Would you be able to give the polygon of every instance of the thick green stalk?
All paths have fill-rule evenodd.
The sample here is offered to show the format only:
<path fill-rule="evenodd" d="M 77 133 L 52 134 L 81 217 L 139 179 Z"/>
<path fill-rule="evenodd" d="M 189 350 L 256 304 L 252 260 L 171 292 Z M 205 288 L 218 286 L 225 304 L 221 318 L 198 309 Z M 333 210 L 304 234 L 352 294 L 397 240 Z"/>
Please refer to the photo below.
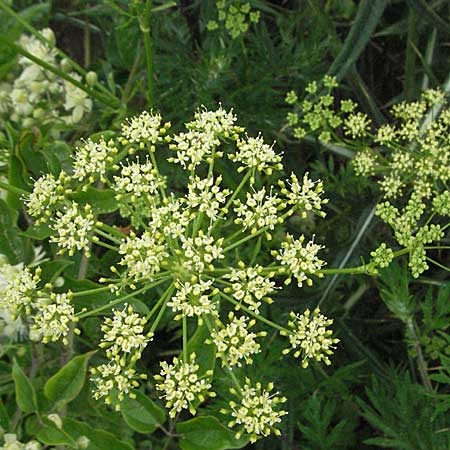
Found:
<path fill-rule="evenodd" d="M 147 0 L 145 8 L 143 12 L 139 18 L 139 22 L 140 28 L 143 34 L 143 38 L 146 57 L 147 71 L 147 100 L 148 108 L 151 108 L 153 105 L 153 52 L 151 39 L 150 32 L 151 31 L 150 22 L 152 6 L 152 0 Z"/>

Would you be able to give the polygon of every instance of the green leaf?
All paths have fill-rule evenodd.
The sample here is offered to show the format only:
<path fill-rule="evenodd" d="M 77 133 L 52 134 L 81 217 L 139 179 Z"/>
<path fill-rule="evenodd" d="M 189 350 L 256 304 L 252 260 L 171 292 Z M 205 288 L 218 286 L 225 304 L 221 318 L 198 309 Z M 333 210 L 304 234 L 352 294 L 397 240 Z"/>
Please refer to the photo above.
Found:
<path fill-rule="evenodd" d="M 56 233 L 55 232 L 55 231 L 50 228 L 47 224 L 42 224 L 40 225 L 32 225 L 25 230 L 24 232 L 20 232 L 20 235 L 26 237 L 37 240 L 42 240 L 46 239 Z"/>
<path fill-rule="evenodd" d="M 117 438 L 111 433 L 101 430 L 92 428 L 86 424 L 70 418 L 63 418 L 63 429 L 71 438 L 75 440 L 82 436 L 86 436 L 89 440 L 89 444 L 86 450 L 134 450 L 132 446 L 125 442 Z"/>
<path fill-rule="evenodd" d="M 15 388 L 16 400 L 18 406 L 22 411 L 26 413 L 30 413 L 38 411 L 36 393 L 32 384 L 19 365 L 16 359 L 14 359 L 12 372 L 12 376 L 14 383 Z"/>
<path fill-rule="evenodd" d="M 91 204 L 94 214 L 102 214 L 114 212 L 118 209 L 118 203 L 115 197 L 115 191 L 108 189 L 98 189 L 93 187 L 89 187 L 86 191 L 78 192 L 72 196 L 74 200 L 81 204 Z"/>
<path fill-rule="evenodd" d="M 80 392 L 84 384 L 86 375 L 88 361 L 94 352 L 90 352 L 83 355 L 76 356 L 47 381 L 44 388 L 44 395 L 50 400 L 54 402 L 67 403 L 74 399 Z"/>
<path fill-rule="evenodd" d="M 189 355 L 194 352 L 196 353 L 196 361 L 199 366 L 199 376 L 203 375 L 206 371 L 214 369 L 216 358 L 215 352 L 216 348 L 214 344 L 206 344 L 205 342 L 210 336 L 210 332 L 205 322 L 204 324 L 198 327 L 188 342 L 187 351 Z"/>
<path fill-rule="evenodd" d="M 67 445 L 72 446 L 76 445 L 76 442 L 68 436 L 61 430 L 56 427 L 50 423 L 40 429 L 36 436 L 39 441 L 47 445 Z M 46 420 L 46 424 L 47 423 L 52 421 Z"/>
<path fill-rule="evenodd" d="M 136 393 L 136 399 L 132 399 L 128 397 L 121 403 L 121 413 L 126 423 L 133 429 L 141 433 L 153 433 L 157 427 L 165 422 L 165 415 L 164 410 L 154 403 L 154 402 L 141 392 L 137 391 Z"/>
<path fill-rule="evenodd" d="M 88 294 L 81 296 L 72 298 L 73 304 L 80 308 L 87 308 L 90 310 L 107 305 L 117 299 L 116 295 L 110 292 L 93 292 L 92 294 Z M 104 286 L 85 279 L 81 280 L 74 279 L 69 277 L 65 277 L 65 288 L 74 292 L 93 290 L 106 287 Z M 141 301 L 132 297 L 126 300 L 122 303 L 117 304 L 111 308 L 120 309 L 125 302 L 132 305 L 136 312 L 143 314 L 148 314 L 149 310 L 147 306 Z M 106 308 L 101 313 L 102 315 L 107 314 L 110 308 Z"/>
<path fill-rule="evenodd" d="M 38 265 L 42 270 L 40 277 L 43 282 L 46 283 L 48 282 L 53 283 L 58 276 L 69 266 L 74 264 L 74 261 L 58 259 L 58 260 L 44 262 Z"/>
<path fill-rule="evenodd" d="M 178 433 L 182 435 L 180 441 L 180 448 L 183 450 L 214 450 L 237 449 L 244 447 L 248 443 L 249 438 L 244 436 L 239 439 L 235 439 L 235 433 L 221 424 L 218 419 L 212 416 L 200 416 L 184 422 L 178 423 L 176 428 Z"/>
<path fill-rule="evenodd" d="M 350 68 L 357 60 L 367 45 L 382 15 L 387 4 L 387 0 L 362 0 L 359 5 L 357 14 L 354 22 L 340 52 L 336 58 L 328 71 L 328 75 L 334 75 L 339 82 L 344 78 L 347 72 Z"/>
<path fill-rule="evenodd" d="M 29 192 L 30 187 L 27 181 L 29 177 L 27 173 L 26 168 L 22 160 L 17 157 L 16 155 L 12 154 L 9 161 L 8 170 L 8 180 L 11 185 Z M 8 192 L 7 200 L 9 205 L 14 208 L 19 209 L 24 205 L 19 195 Z"/>
<path fill-rule="evenodd" d="M 23 260 L 24 252 L 22 239 L 19 235 L 20 230 L 17 225 L 18 213 L 7 205 L 4 200 L 0 199 L 0 253 L 5 254 L 11 264 L 16 264 Z"/>

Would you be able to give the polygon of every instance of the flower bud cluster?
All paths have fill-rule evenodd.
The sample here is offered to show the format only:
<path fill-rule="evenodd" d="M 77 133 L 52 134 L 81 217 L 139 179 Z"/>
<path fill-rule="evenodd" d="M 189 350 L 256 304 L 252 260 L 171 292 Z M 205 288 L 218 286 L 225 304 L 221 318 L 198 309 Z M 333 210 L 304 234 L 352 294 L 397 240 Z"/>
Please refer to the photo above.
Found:
<path fill-rule="evenodd" d="M 286 102 L 294 106 L 294 112 L 290 112 L 287 119 L 294 135 L 301 139 L 307 134 L 313 135 L 326 142 L 332 141 L 343 147 L 349 148 L 357 153 L 352 163 L 357 175 L 376 177 L 384 199 L 376 210 L 381 219 L 391 226 L 398 244 L 410 250 L 409 266 L 414 277 L 418 277 L 428 266 L 424 245 L 430 243 L 431 236 L 426 229 L 422 235 L 419 228 L 426 226 L 431 219 L 443 220 L 439 216 L 448 216 L 448 182 L 450 178 L 450 144 L 448 137 L 450 130 L 450 111 L 443 92 L 438 89 L 430 89 L 423 92 L 419 100 L 411 102 L 401 102 L 391 107 L 392 123 L 384 124 L 373 131 L 370 117 L 356 110 L 357 106 L 352 100 L 343 100 L 338 111 L 333 108 L 334 100 L 332 89 L 337 83 L 324 80 L 323 85 L 325 89 L 321 91 L 317 83 L 311 83 L 306 90 L 310 97 L 301 102 L 294 91 L 286 96 Z M 429 220 L 423 218 L 425 211 L 429 212 Z M 441 233 L 434 233 L 436 240 L 440 239 Z"/>
<path fill-rule="evenodd" d="M 251 6 L 249 2 L 243 3 L 241 1 L 231 0 L 220 0 L 215 3 L 218 10 L 218 21 L 214 20 L 210 20 L 207 25 L 207 30 L 212 31 L 219 29 L 219 23 L 223 23 L 228 33 L 232 39 L 236 39 L 241 35 L 247 32 L 251 23 L 255 24 L 258 23 L 260 16 L 260 11 L 251 11 Z"/>

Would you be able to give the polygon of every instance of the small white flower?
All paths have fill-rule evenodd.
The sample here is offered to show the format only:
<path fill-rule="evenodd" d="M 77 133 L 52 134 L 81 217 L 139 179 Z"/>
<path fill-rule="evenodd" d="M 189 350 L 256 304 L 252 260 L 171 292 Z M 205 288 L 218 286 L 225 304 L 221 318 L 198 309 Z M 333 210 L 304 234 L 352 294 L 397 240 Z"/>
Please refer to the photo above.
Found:
<path fill-rule="evenodd" d="M 121 140 L 122 144 L 132 143 L 136 143 L 143 147 L 145 143 L 149 143 L 153 145 L 162 140 L 165 133 L 166 129 L 170 124 L 166 124 L 166 126 L 162 126 L 162 120 L 161 115 L 151 112 L 145 111 L 138 116 L 133 117 L 121 125 L 123 138 Z"/>
<path fill-rule="evenodd" d="M 212 290 L 212 281 L 200 280 L 192 283 L 188 281 L 184 283 L 179 282 L 179 287 L 176 293 L 167 304 L 169 305 L 175 313 L 180 313 L 175 316 L 175 320 L 179 320 L 183 317 L 189 317 L 198 316 L 200 324 L 202 322 L 201 317 L 203 315 L 217 315 L 217 303 L 213 301 L 213 297 L 217 294 L 218 290 Z"/>
<path fill-rule="evenodd" d="M 81 181 L 86 181 L 93 183 L 98 176 L 101 180 L 105 180 L 105 175 L 108 168 L 112 165 L 114 158 L 118 151 L 118 150 L 113 140 L 105 141 L 102 137 L 99 142 L 94 142 L 90 139 L 86 140 L 83 145 L 77 148 L 74 156 L 73 169 L 73 177 Z"/>
<path fill-rule="evenodd" d="M 301 316 L 291 312 L 290 315 L 291 320 L 287 324 L 293 331 L 289 333 L 282 331 L 281 335 L 288 336 L 291 346 L 290 348 L 283 350 L 284 355 L 288 353 L 292 350 L 295 350 L 294 357 L 302 357 L 302 365 L 305 369 L 309 364 L 308 360 L 313 359 L 317 361 L 324 361 L 327 366 L 331 364 L 329 357 L 333 352 L 335 345 L 340 340 L 332 337 L 333 331 L 326 328 L 333 323 L 333 319 L 327 319 L 324 315 L 320 314 L 320 309 L 316 308 L 312 315 L 308 308 Z"/>
<path fill-rule="evenodd" d="M 228 292 L 232 294 L 233 298 L 239 302 L 243 302 L 253 311 L 258 314 L 261 301 L 272 303 L 272 299 L 268 296 L 275 290 L 275 283 L 270 279 L 274 274 L 261 275 L 263 267 L 259 266 L 245 268 L 240 263 L 240 269 L 233 268 L 229 274 L 224 275 L 224 278 L 229 280 L 232 284 L 231 287 L 225 288 L 225 292 Z"/>
<path fill-rule="evenodd" d="M 189 207 L 193 209 L 198 208 L 198 211 L 206 214 L 210 219 L 217 217 L 219 210 L 221 204 L 225 203 L 227 197 L 231 192 L 227 189 L 221 189 L 220 184 L 222 179 L 219 175 L 215 181 L 212 177 L 201 179 L 198 177 L 191 177 L 188 186 L 188 193 L 186 197 L 186 202 Z"/>
<path fill-rule="evenodd" d="M 47 174 L 38 179 L 34 184 L 32 193 L 25 199 L 28 213 L 33 217 L 37 219 L 36 223 L 46 222 L 53 213 L 55 207 L 66 198 L 67 195 L 71 193 L 71 191 L 67 186 L 71 179 L 62 171 L 57 179 L 51 174 Z"/>
<path fill-rule="evenodd" d="M 309 275 L 314 274 L 319 277 L 324 276 L 320 273 L 316 272 L 321 269 L 325 263 L 317 257 L 318 251 L 323 247 L 310 241 L 303 245 L 305 238 L 302 234 L 299 239 L 294 240 L 293 236 L 287 234 L 286 239 L 282 244 L 282 249 L 278 252 L 274 252 L 277 260 L 280 261 L 282 266 L 287 266 L 288 272 L 297 279 L 298 286 L 301 287 L 305 281 L 308 285 L 312 285 L 312 281 Z M 290 278 L 286 281 L 290 282 Z"/>
<path fill-rule="evenodd" d="M 99 346 L 107 349 L 106 354 L 108 358 L 112 359 L 122 353 L 126 353 L 132 355 L 131 361 L 134 361 L 139 359 L 143 350 L 151 339 L 151 335 L 144 333 L 144 328 L 147 322 L 146 318 L 135 313 L 132 306 L 125 304 L 123 310 L 113 310 L 113 318 L 105 318 L 104 322 L 101 326 L 101 329 L 104 334 L 102 341 Z"/>
<path fill-rule="evenodd" d="M 199 401 L 202 402 L 209 396 L 214 397 L 215 393 L 208 391 L 212 388 L 208 380 L 211 374 L 208 370 L 203 377 L 198 375 L 199 367 L 195 362 L 196 354 L 192 353 L 187 363 L 178 358 L 174 357 L 171 365 L 164 361 L 160 363 L 161 367 L 160 375 L 154 375 L 157 382 L 156 389 L 162 392 L 161 398 L 165 399 L 167 408 L 170 408 L 169 415 L 173 419 L 182 409 L 189 409 L 190 413 L 196 415 L 196 409 L 195 402 Z"/>
<path fill-rule="evenodd" d="M 247 136 L 245 140 L 237 140 L 238 153 L 230 154 L 229 158 L 233 161 L 240 163 L 238 171 L 242 171 L 246 169 L 255 169 L 270 175 L 273 170 L 282 170 L 281 160 L 282 161 L 281 155 L 277 154 L 273 149 L 273 147 L 265 143 L 263 137 L 260 135 L 255 138 Z"/>
<path fill-rule="evenodd" d="M 114 405 L 116 411 L 120 411 L 120 404 L 126 397 L 135 398 L 133 391 L 139 386 L 139 381 L 147 378 L 146 374 L 137 374 L 135 369 L 123 366 L 117 358 L 105 364 L 103 364 L 91 369 L 91 380 L 94 384 L 93 397 L 97 400 L 104 397 L 104 400 L 107 405 Z"/>
<path fill-rule="evenodd" d="M 68 345 L 67 335 L 71 327 L 79 320 L 75 315 L 74 307 L 71 302 L 72 293 L 57 294 L 53 293 L 48 297 L 39 297 L 35 303 L 36 311 L 32 317 L 33 322 L 30 328 L 30 336 L 34 340 L 38 340 L 45 343 L 58 341 L 62 337 L 63 344 Z M 74 331 L 78 334 L 79 330 L 75 328 Z"/>
<path fill-rule="evenodd" d="M 51 242 L 56 242 L 60 248 L 59 253 L 63 253 L 67 250 L 72 256 L 76 250 L 83 250 L 89 256 L 90 252 L 89 247 L 90 242 L 89 238 L 94 228 L 95 221 L 90 205 L 86 205 L 82 211 L 76 202 L 72 202 L 70 206 L 66 206 L 63 211 L 56 213 L 58 217 L 50 227 L 57 232 L 57 236 L 51 237 Z"/>
<path fill-rule="evenodd" d="M 128 275 L 136 281 L 144 280 L 151 281 L 155 274 L 159 272 L 162 263 L 169 255 L 167 251 L 167 244 L 161 239 L 156 238 L 151 232 L 144 232 L 139 238 L 133 233 L 120 245 L 119 252 L 123 256 L 119 264 L 126 266 L 128 271 Z"/>
<path fill-rule="evenodd" d="M 234 210 L 237 216 L 235 220 L 235 224 L 241 224 L 245 229 L 249 228 L 251 233 L 255 233 L 260 229 L 266 227 L 272 231 L 276 225 L 280 223 L 279 210 L 285 206 L 277 196 L 271 194 L 267 195 L 265 187 L 260 190 L 252 193 L 247 192 L 246 195 L 247 196 L 246 203 L 242 203 L 240 200 L 236 200 Z"/>
<path fill-rule="evenodd" d="M 301 185 L 296 175 L 292 173 L 288 182 L 289 188 L 287 188 L 285 182 L 278 182 L 281 188 L 281 193 L 286 196 L 289 204 L 297 207 L 303 218 L 306 218 L 308 212 L 313 211 L 322 216 L 326 215 L 321 210 L 322 204 L 326 204 L 328 200 L 322 198 L 323 192 L 323 184 L 321 180 L 314 182 L 310 179 L 307 172 L 303 177 L 302 183 Z"/>
<path fill-rule="evenodd" d="M 259 382 L 254 386 L 252 385 L 250 379 L 246 378 L 245 384 L 239 392 L 235 389 L 229 389 L 231 393 L 239 397 L 239 402 L 230 401 L 229 403 L 231 410 L 222 409 L 221 412 L 225 414 L 231 414 L 233 419 L 228 424 L 229 428 L 238 425 L 242 427 L 236 434 L 237 440 L 245 433 L 250 434 L 250 442 L 254 442 L 261 437 L 266 437 L 272 433 L 278 436 L 282 433 L 276 426 L 287 412 L 283 410 L 278 410 L 280 404 L 286 403 L 286 397 L 278 397 L 278 393 L 272 394 L 274 387 L 273 383 L 269 383 L 265 390 Z"/>
<path fill-rule="evenodd" d="M 65 98 L 64 107 L 66 111 L 72 111 L 71 115 L 65 118 L 66 123 L 71 124 L 76 124 L 83 118 L 84 114 L 90 112 L 92 109 L 92 101 L 86 92 L 68 81 L 63 80 Z M 71 73 L 70 76 L 78 81 L 82 80 L 81 76 L 75 73 Z"/>
<path fill-rule="evenodd" d="M 216 356 L 222 359 L 222 366 L 242 366 L 241 360 L 250 365 L 253 361 L 251 355 L 256 354 L 260 352 L 260 345 L 255 339 L 259 337 L 266 336 L 266 332 L 255 333 L 247 331 L 256 324 L 256 320 L 250 320 L 244 316 L 237 318 L 232 311 L 228 317 L 230 321 L 225 327 L 217 320 L 218 329 L 212 331 L 211 336 L 211 340 L 215 345 L 217 349 Z"/>
<path fill-rule="evenodd" d="M 211 236 L 205 235 L 201 229 L 195 238 L 181 236 L 183 255 L 182 264 L 185 269 L 191 272 L 203 273 L 206 269 L 213 270 L 213 261 L 224 258 L 222 245 L 223 243 L 223 238 L 217 239 Z"/>

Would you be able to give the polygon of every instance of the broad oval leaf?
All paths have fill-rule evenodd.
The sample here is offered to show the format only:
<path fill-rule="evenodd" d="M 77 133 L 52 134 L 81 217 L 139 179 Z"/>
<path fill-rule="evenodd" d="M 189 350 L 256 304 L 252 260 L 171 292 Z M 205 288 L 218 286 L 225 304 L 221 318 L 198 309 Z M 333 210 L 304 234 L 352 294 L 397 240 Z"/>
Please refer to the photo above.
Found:
<path fill-rule="evenodd" d="M 178 433 L 182 435 L 180 441 L 180 448 L 183 450 L 214 450 L 237 449 L 242 448 L 248 443 L 249 438 L 244 436 L 239 439 L 235 439 L 235 433 L 221 424 L 219 420 L 212 416 L 200 416 L 184 422 L 178 423 L 176 428 Z"/>
<path fill-rule="evenodd" d="M 88 361 L 94 352 L 90 352 L 83 355 L 76 356 L 71 360 L 46 382 L 44 389 L 44 395 L 50 400 L 56 402 L 67 403 L 74 399 L 79 393 L 84 385 L 86 374 Z"/>
<path fill-rule="evenodd" d="M 12 376 L 14 383 L 15 388 L 16 400 L 19 409 L 26 413 L 30 413 L 35 412 L 38 410 L 36 393 L 34 388 L 29 379 L 25 374 L 15 359 L 14 359 L 12 372 Z"/>
<path fill-rule="evenodd" d="M 164 410 L 157 405 L 150 399 L 138 390 L 136 393 L 136 399 L 126 398 L 121 404 L 121 413 L 126 423 L 133 429 L 141 433 L 153 433 L 157 427 L 165 422 L 165 415 Z"/>
<path fill-rule="evenodd" d="M 84 423 L 70 418 L 63 418 L 63 431 L 74 440 L 84 436 L 89 439 L 87 450 L 134 450 L 132 446 L 124 441 L 120 440 L 111 433 L 99 429 L 95 429 Z"/>

